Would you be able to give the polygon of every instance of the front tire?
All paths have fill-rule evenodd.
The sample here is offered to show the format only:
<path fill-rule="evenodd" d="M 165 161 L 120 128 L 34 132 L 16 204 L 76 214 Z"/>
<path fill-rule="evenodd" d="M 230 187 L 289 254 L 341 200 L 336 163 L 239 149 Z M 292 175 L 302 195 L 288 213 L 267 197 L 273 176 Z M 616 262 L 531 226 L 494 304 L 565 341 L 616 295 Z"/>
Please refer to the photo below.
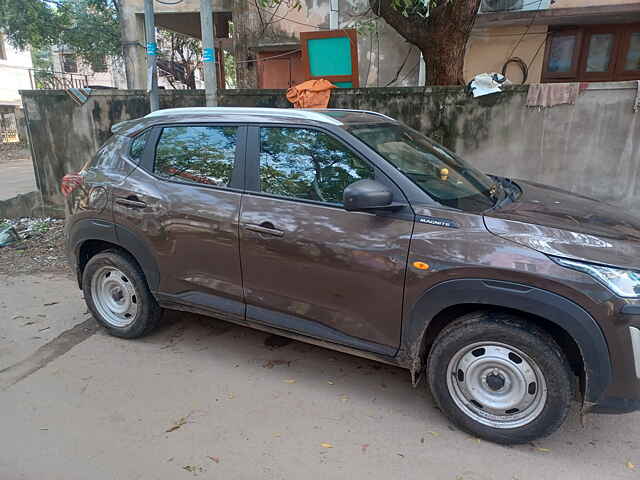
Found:
<path fill-rule="evenodd" d="M 84 296 L 87 306 L 94 317 L 111 335 L 122 338 L 138 338 L 153 330 L 159 322 L 162 311 L 149 289 L 143 273 L 133 258 L 125 252 L 113 249 L 102 252 L 96 255 L 89 260 L 83 271 L 82 283 Z"/>
<path fill-rule="evenodd" d="M 553 338 L 544 331 L 516 316 L 492 312 L 477 312 L 462 317 L 443 329 L 432 346 L 427 363 L 429 384 L 436 401 L 444 413 L 461 428 L 472 434 L 496 443 L 509 444 L 525 443 L 551 434 L 561 426 L 568 414 L 572 397 L 573 376 L 565 356 Z"/>

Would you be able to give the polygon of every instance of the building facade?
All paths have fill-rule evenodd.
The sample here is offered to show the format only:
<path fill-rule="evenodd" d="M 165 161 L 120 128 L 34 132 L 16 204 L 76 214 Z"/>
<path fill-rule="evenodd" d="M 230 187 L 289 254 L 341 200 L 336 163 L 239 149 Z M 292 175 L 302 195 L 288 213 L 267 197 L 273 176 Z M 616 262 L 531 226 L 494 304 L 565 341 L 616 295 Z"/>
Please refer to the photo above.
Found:
<path fill-rule="evenodd" d="M 484 72 L 501 72 L 507 61 L 514 58 L 519 59 L 526 65 L 527 77 L 525 83 L 610 81 L 640 80 L 640 0 L 534 0 L 482 0 L 479 14 L 467 48 L 465 63 L 465 78 L 471 78 L 476 74 Z M 523 83 L 523 69 L 517 60 L 509 63 L 506 68 L 507 75 L 515 83 Z"/>
<path fill-rule="evenodd" d="M 31 88 L 30 75 L 29 71 L 32 67 L 31 53 L 27 50 L 22 51 L 12 48 L 0 33 L 0 106 L 17 106 L 21 105 L 19 90 Z"/>
<path fill-rule="evenodd" d="M 19 90 L 31 89 L 30 72 L 32 65 L 31 55 L 28 50 L 18 50 L 9 45 L 5 38 L 0 33 L 0 144 L 26 141 L 26 135 L 22 129 L 22 105 Z"/>
<path fill-rule="evenodd" d="M 127 88 L 123 62 L 121 60 L 105 57 L 95 64 L 91 65 L 81 59 L 69 47 L 59 46 L 51 49 L 51 58 L 53 75 L 60 80 L 58 88 L 74 88 L 82 87 L 105 88 Z"/>
<path fill-rule="evenodd" d="M 610 81 L 640 79 L 640 0 L 483 0 L 468 44 L 465 58 L 464 79 L 467 83 L 478 73 L 503 71 L 515 83 Z M 238 88 L 286 88 L 304 80 L 300 39 L 300 33 L 357 28 L 359 85 L 363 87 L 414 86 L 422 83 L 420 53 L 383 20 L 372 14 L 368 0 L 303 0 L 301 9 L 289 8 L 286 2 L 276 8 L 260 8 L 257 2 L 246 0 L 213 0 L 214 20 L 216 31 L 216 59 L 228 54 L 234 56 Z M 123 36 L 129 88 L 146 88 L 146 75 L 143 0 L 122 0 Z M 156 25 L 200 39 L 199 0 L 183 0 L 174 4 L 155 2 Z M 224 78 L 223 61 L 219 66 L 219 76 Z"/>

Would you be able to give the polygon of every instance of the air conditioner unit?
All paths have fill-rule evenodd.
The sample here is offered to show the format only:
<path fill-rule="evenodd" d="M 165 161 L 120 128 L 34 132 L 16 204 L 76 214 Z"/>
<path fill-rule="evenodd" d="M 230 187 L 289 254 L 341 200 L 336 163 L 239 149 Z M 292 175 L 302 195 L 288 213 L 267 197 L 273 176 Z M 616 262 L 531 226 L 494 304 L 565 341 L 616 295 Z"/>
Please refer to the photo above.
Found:
<path fill-rule="evenodd" d="M 541 10 L 549 9 L 550 5 L 550 0 L 482 0 L 479 13 L 511 12 L 517 12 Z"/>

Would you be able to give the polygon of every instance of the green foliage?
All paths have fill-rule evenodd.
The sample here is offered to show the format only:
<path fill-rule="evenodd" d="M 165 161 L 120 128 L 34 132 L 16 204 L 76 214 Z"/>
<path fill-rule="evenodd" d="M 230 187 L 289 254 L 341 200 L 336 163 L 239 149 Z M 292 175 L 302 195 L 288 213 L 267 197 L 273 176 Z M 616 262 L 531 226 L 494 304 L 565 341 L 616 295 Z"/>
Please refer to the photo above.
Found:
<path fill-rule="evenodd" d="M 348 28 L 356 29 L 359 34 L 364 35 L 369 35 L 377 31 L 377 24 L 378 20 L 375 16 L 371 18 L 366 18 L 358 19 L 350 24 L 349 23 Z"/>
<path fill-rule="evenodd" d="M 236 127 L 171 127 L 165 129 L 157 147 L 156 168 L 158 174 L 170 178 L 176 178 L 182 181 L 224 186 L 230 181 L 233 168 L 236 144 Z"/>
<path fill-rule="evenodd" d="M 273 8 L 283 4 L 288 8 L 300 11 L 302 9 L 302 5 L 301 0 L 257 0 L 258 6 L 262 8 Z"/>
<path fill-rule="evenodd" d="M 233 52 L 225 50 L 224 53 L 225 86 L 225 88 L 231 89 L 235 89 L 237 87 L 236 80 L 236 66 L 235 59 L 233 55 Z"/>
<path fill-rule="evenodd" d="M 56 88 L 56 78 L 53 69 L 53 62 L 51 56 L 51 51 L 48 49 L 32 49 L 31 52 L 32 63 L 34 68 L 33 77 L 35 84 L 35 88 L 40 89 L 51 89 Z"/>
<path fill-rule="evenodd" d="M 411 15 L 416 15 L 425 18 L 429 15 L 429 7 L 433 0 L 391 0 L 391 3 L 394 8 L 403 14 L 403 16 L 408 17 Z"/>
<path fill-rule="evenodd" d="M 51 54 L 50 50 L 46 49 L 31 49 L 31 56 L 33 67 L 40 70 L 51 70 L 53 66 L 53 62 L 51 58 Z"/>
<path fill-rule="evenodd" d="M 350 151 L 334 138 L 314 130 L 287 128 L 262 128 L 261 135 L 260 179 L 262 191 L 284 196 L 341 204 L 344 189 L 351 183 L 364 178 L 374 178 L 374 173 L 370 166 L 362 162 Z"/>
<path fill-rule="evenodd" d="M 175 81 L 179 81 L 185 85 L 190 89 L 196 89 L 195 78 L 195 71 L 202 58 L 202 42 L 198 39 L 165 29 L 158 29 L 158 42 L 160 54 L 160 61 L 159 66 L 171 75 L 166 78 L 175 89 L 176 87 Z"/>
<path fill-rule="evenodd" d="M 48 49 L 53 46 L 62 45 L 68 47 L 88 63 L 97 65 L 104 56 L 117 56 L 121 55 L 118 0 L 0 0 L 0 29 L 13 46 L 23 49 L 29 47 L 34 50 Z"/>

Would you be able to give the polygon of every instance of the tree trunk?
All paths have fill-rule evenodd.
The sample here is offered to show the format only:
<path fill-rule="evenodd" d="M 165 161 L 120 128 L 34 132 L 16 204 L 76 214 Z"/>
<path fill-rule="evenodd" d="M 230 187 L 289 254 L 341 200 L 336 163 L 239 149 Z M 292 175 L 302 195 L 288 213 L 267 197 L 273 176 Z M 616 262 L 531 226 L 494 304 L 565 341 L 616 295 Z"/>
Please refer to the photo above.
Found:
<path fill-rule="evenodd" d="M 234 29 L 233 41 L 234 51 L 234 56 L 236 63 L 236 88 L 242 89 L 246 88 L 258 89 L 257 66 L 255 50 L 251 48 L 256 46 L 257 38 L 257 34 L 260 30 L 260 22 L 257 13 L 250 5 L 249 0 L 234 0 L 232 10 L 232 14 Z"/>
<path fill-rule="evenodd" d="M 406 16 L 401 12 L 392 6 L 392 0 L 368 0 L 373 12 L 381 17 L 409 42 L 417 46 L 422 53 L 426 64 L 427 85 L 453 85 L 464 84 L 463 70 L 466 46 L 481 0 L 436 0 L 435 5 L 431 9 L 429 16 L 425 18 L 415 13 L 410 13 Z"/>

